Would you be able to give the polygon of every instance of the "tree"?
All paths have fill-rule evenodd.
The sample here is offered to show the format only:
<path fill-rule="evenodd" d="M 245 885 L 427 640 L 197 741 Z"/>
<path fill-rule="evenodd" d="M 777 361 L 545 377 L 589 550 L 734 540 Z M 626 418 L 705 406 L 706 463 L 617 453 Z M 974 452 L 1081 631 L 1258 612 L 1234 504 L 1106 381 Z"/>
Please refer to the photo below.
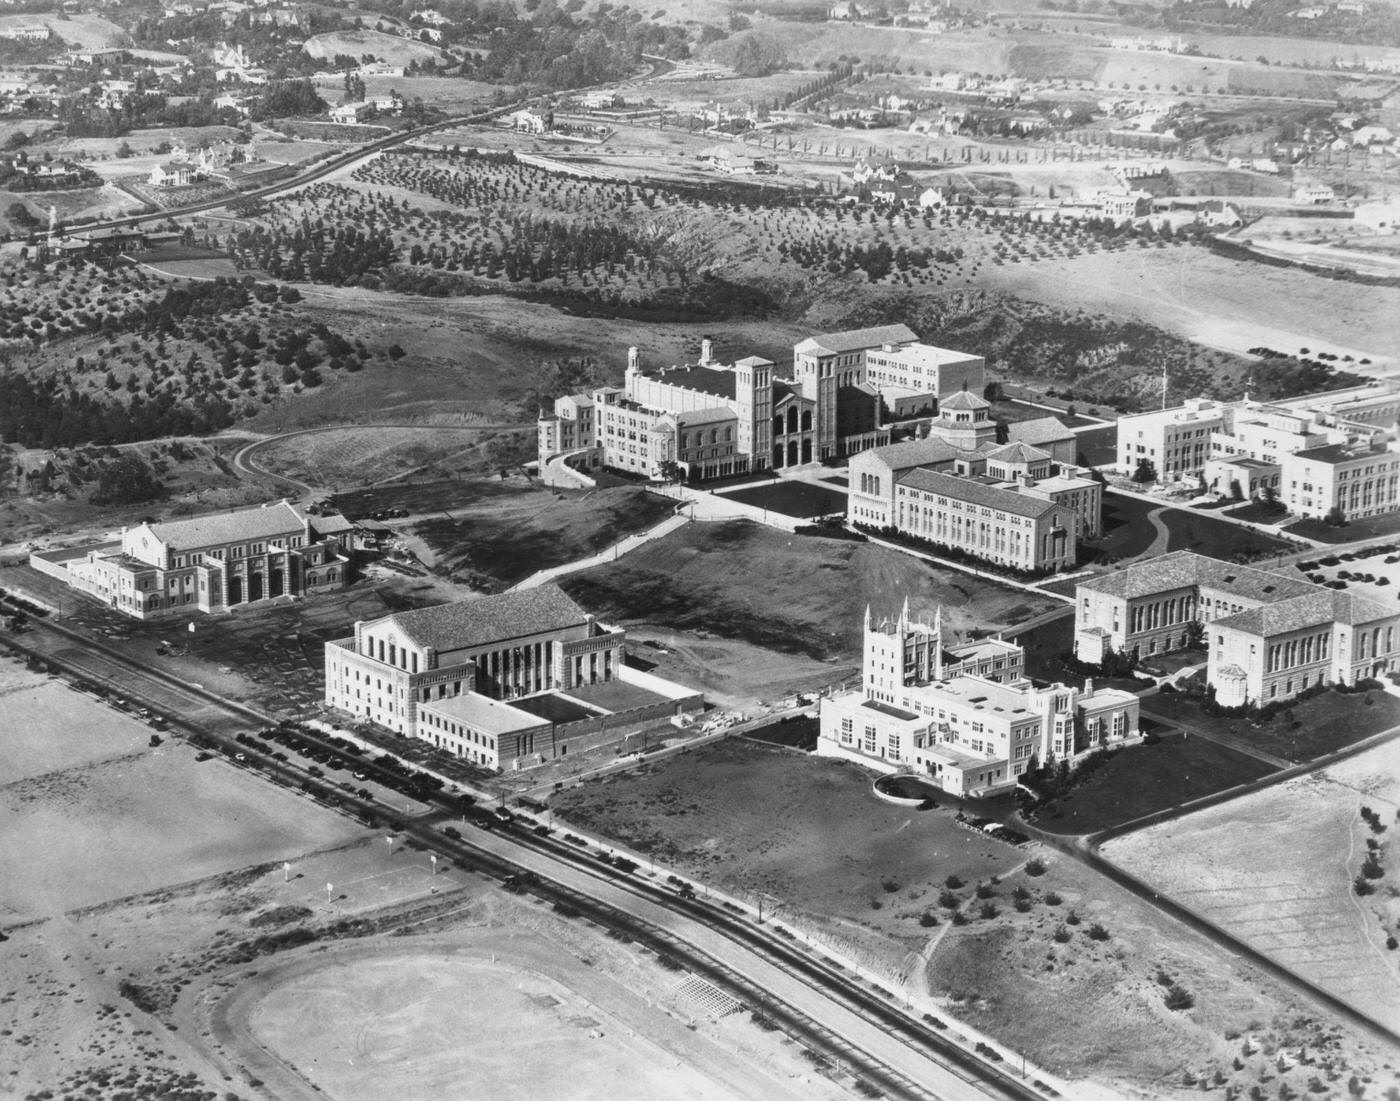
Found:
<path fill-rule="evenodd" d="M 778 44 L 773 40 L 759 34 L 748 34 L 740 41 L 733 54 L 731 64 L 739 76 L 750 77 L 767 76 L 786 64 L 786 58 Z"/>
<path fill-rule="evenodd" d="M 126 454 L 107 466 L 100 475 L 93 502 L 105 504 L 131 504 L 153 500 L 163 495 L 164 489 L 150 468 L 136 454 Z"/>
<path fill-rule="evenodd" d="M 1204 624 L 1196 620 L 1192 620 L 1187 623 L 1185 631 L 1188 649 L 1197 650 L 1205 650 L 1205 631 Z"/>
<path fill-rule="evenodd" d="M 997 381 L 990 381 L 984 387 L 983 399 L 987 401 L 995 403 L 1005 400 L 1004 390 L 1001 383 Z"/>
<path fill-rule="evenodd" d="M 1339 527 L 1346 525 L 1346 520 L 1343 511 L 1339 505 L 1333 505 L 1326 514 L 1324 521 L 1328 526 Z"/>
<path fill-rule="evenodd" d="M 1150 459 L 1143 457 L 1138 460 L 1136 468 L 1132 476 L 1132 481 L 1139 484 L 1154 483 L 1157 479 L 1156 467 Z"/>

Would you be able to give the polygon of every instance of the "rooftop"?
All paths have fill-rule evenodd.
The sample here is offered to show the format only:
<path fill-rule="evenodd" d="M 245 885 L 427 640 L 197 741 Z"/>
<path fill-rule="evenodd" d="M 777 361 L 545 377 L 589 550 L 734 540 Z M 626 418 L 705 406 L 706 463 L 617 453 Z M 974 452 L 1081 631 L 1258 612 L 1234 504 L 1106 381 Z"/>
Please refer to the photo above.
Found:
<path fill-rule="evenodd" d="M 1178 589 L 1198 586 L 1267 603 L 1274 603 L 1317 591 L 1317 586 L 1282 574 L 1225 562 L 1188 551 L 1177 551 L 1079 583 L 1078 589 L 1109 594 L 1128 599 L 1133 599 Z"/>
<path fill-rule="evenodd" d="M 883 462 L 892 470 L 897 471 L 928 464 L 952 461 L 965 452 L 937 437 L 929 437 L 921 440 L 907 441 L 874 449 L 865 453 Z"/>
<path fill-rule="evenodd" d="M 868 699 L 862 701 L 861 706 L 887 716 L 904 721 L 917 721 L 920 717 L 915 713 L 874 700 Z"/>
<path fill-rule="evenodd" d="M 1051 455 L 1022 441 L 1014 441 L 987 452 L 986 457 L 988 461 L 1019 464 L 1030 464 L 1053 461 Z"/>
<path fill-rule="evenodd" d="M 153 537 L 177 551 L 303 533 L 306 522 L 297 509 L 285 501 L 229 512 L 155 523 L 146 525 Z"/>
<path fill-rule="evenodd" d="M 1296 458 L 1333 465 L 1367 459 L 1373 459 L 1387 453 L 1366 447 L 1351 447 L 1340 444 L 1330 444 L 1322 446 L 1298 451 L 1294 453 Z"/>
<path fill-rule="evenodd" d="M 418 645 L 440 651 L 463 649 L 535 634 L 581 626 L 588 622 L 589 616 L 556 585 L 548 584 L 537 588 L 505 593 L 398 613 L 373 622 L 390 622 Z"/>
<path fill-rule="evenodd" d="M 431 701 L 422 705 L 420 712 L 431 711 L 485 733 L 498 735 L 546 725 L 546 721 L 534 715 L 505 703 L 474 692 Z"/>
<path fill-rule="evenodd" d="M 897 484 L 921 491 L 936 493 L 949 498 L 1003 511 L 1015 515 L 1032 518 L 1044 517 L 1059 507 L 1049 500 L 1025 496 L 1011 490 L 993 487 L 970 479 L 924 469 L 914 469 L 898 476 Z"/>
<path fill-rule="evenodd" d="M 841 354 L 877 348 L 885 344 L 907 344 L 917 341 L 917 335 L 904 324 L 897 324 L 814 335 L 796 344 L 793 350 L 799 354 Z"/>
<path fill-rule="evenodd" d="M 872 349 L 872 354 L 878 354 L 881 358 L 914 365 L 937 367 L 945 364 L 958 363 L 980 359 L 980 357 L 959 351 L 937 347 L 919 342 L 915 342 L 888 352 Z"/>
<path fill-rule="evenodd" d="M 1025 690 L 976 676 L 964 675 L 940 682 L 934 682 L 909 689 L 909 691 L 928 698 L 935 705 L 954 704 L 1016 718 L 1032 714 Z"/>
<path fill-rule="evenodd" d="M 1053 415 L 1029 420 L 1009 423 L 1007 427 L 1008 439 L 1013 442 L 1020 442 L 1033 445 L 1074 438 L 1074 433 Z"/>
<path fill-rule="evenodd" d="M 976 411 L 985 410 L 991 408 L 991 403 L 982 398 L 967 391 L 959 391 L 940 401 L 940 413 L 951 410 L 958 411 Z"/>
<path fill-rule="evenodd" d="M 736 397 L 737 383 L 735 374 L 731 369 L 688 365 L 664 369 L 654 374 L 643 375 L 666 384 L 731 400 Z"/>

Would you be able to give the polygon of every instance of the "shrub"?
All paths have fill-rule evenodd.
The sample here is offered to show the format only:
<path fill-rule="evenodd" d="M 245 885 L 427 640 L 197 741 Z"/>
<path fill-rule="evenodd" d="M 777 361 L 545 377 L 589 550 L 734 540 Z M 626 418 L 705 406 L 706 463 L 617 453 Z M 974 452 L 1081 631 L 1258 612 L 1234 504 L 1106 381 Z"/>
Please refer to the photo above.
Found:
<path fill-rule="evenodd" d="M 1168 1009 L 1175 1011 L 1182 1011 L 1194 1007 L 1194 997 L 1185 988 L 1174 985 L 1168 989 L 1164 999 L 1164 1003 Z"/>
<path fill-rule="evenodd" d="M 1050 906 L 1057 906 L 1061 904 L 1062 898 L 1054 891 L 1047 891 L 1044 897 L 1045 903 Z"/>
<path fill-rule="evenodd" d="M 991 884 L 978 884 L 975 890 L 976 897 L 979 899 L 989 899 L 995 897 L 997 893 Z"/>
<path fill-rule="evenodd" d="M 1012 892 L 1013 899 L 1021 900 L 1028 899 L 1032 896 L 1030 892 L 1024 885 L 1018 885 Z"/>
<path fill-rule="evenodd" d="M 1087 932 L 1088 937 L 1095 941 L 1104 941 L 1108 940 L 1110 935 L 1106 929 L 1100 924 L 1096 922 L 1090 926 Z"/>
<path fill-rule="evenodd" d="M 1052 939 L 1057 943 L 1067 943 L 1072 939 L 1072 933 L 1062 925 L 1056 928 L 1052 935 Z"/>
<path fill-rule="evenodd" d="M 1372 894 L 1375 889 L 1373 884 L 1363 876 L 1357 876 L 1353 883 L 1354 893 L 1359 896 L 1364 896 Z"/>
<path fill-rule="evenodd" d="M 1025 865 L 1025 870 L 1028 875 L 1036 877 L 1043 875 L 1046 870 L 1046 866 L 1043 861 L 1038 858 L 1033 858 Z"/>
<path fill-rule="evenodd" d="M 939 924 L 937 916 L 931 911 L 927 911 L 919 916 L 919 923 L 921 927 L 928 928 L 936 927 Z"/>
<path fill-rule="evenodd" d="M 1377 858 L 1374 852 L 1370 852 L 1367 857 L 1361 868 L 1361 875 L 1367 879 L 1379 879 L 1383 877 L 1385 873 L 1384 867 Z"/>
<path fill-rule="evenodd" d="M 956 910 L 959 905 L 961 900 L 949 890 L 945 889 L 939 895 L 939 905 L 947 909 Z"/>
<path fill-rule="evenodd" d="M 1021 913 L 1025 913 L 1030 911 L 1032 907 L 1031 901 L 1026 898 L 1019 898 L 1014 901 L 1014 907 L 1017 912 Z"/>
<path fill-rule="evenodd" d="M 949 875 L 945 881 L 945 886 L 950 890 L 957 890 L 961 888 L 966 884 L 956 875 Z"/>
<path fill-rule="evenodd" d="M 989 920 L 998 916 L 999 911 L 994 902 L 986 901 L 979 907 L 978 914 L 980 918 Z"/>
<path fill-rule="evenodd" d="M 1075 911 L 1070 911 L 1066 916 L 1065 921 L 1067 925 L 1076 926 L 1080 924 L 1081 920 Z"/>
<path fill-rule="evenodd" d="M 967 924 L 968 920 L 967 916 L 961 910 L 954 910 L 951 915 L 951 921 L 954 926 L 961 926 Z"/>

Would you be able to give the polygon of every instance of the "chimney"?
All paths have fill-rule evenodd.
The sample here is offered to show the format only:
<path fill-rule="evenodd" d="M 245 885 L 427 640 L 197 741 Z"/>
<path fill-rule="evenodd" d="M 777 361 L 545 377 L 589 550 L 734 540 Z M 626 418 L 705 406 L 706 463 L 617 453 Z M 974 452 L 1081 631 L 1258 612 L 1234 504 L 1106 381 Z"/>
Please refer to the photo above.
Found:
<path fill-rule="evenodd" d="M 1084 696 L 1091 696 L 1094 692 L 1094 683 L 1092 678 L 1086 678 L 1083 693 Z"/>
<path fill-rule="evenodd" d="M 713 342 L 710 338 L 704 337 L 701 342 L 700 364 L 706 366 L 710 365 L 713 361 Z"/>

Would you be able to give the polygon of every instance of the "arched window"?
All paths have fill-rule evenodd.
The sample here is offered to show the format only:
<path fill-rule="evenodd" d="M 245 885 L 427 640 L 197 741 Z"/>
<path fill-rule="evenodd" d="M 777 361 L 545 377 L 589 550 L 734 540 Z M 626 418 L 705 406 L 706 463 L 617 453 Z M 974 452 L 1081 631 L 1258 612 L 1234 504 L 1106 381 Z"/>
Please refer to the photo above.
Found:
<path fill-rule="evenodd" d="M 796 408 L 790 407 L 787 412 L 787 432 L 790 434 L 798 432 L 798 413 Z"/>
<path fill-rule="evenodd" d="M 801 417 L 801 426 L 803 431 L 810 431 L 812 428 L 812 414 L 811 410 L 803 410 Z"/>

